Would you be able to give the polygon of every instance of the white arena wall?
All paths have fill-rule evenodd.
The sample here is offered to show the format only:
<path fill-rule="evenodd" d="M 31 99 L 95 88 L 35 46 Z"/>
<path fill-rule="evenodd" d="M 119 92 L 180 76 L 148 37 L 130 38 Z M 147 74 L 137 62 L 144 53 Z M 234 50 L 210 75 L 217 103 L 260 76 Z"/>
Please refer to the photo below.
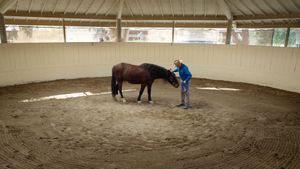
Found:
<path fill-rule="evenodd" d="M 167 67 L 171 67 L 173 60 L 177 58 L 181 59 L 189 66 L 194 78 L 204 78 L 249 83 L 273 87 L 286 90 L 300 93 L 300 49 L 294 48 L 230 45 L 178 44 L 146 43 L 52 43 L 32 44 L 0 44 L 0 86 L 4 86 L 18 84 L 59 79 L 67 79 L 87 77 L 100 77 L 111 76 L 111 69 L 114 64 L 121 62 L 128 62 L 134 64 L 138 64 L 146 62 L 158 64 Z"/>

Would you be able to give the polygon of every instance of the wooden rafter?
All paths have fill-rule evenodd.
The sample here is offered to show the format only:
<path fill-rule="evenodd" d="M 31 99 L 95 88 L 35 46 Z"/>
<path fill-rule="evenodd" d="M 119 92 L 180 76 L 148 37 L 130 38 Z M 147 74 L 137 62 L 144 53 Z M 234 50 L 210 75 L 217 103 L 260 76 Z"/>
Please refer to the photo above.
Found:
<path fill-rule="evenodd" d="M 185 14 L 184 6 L 184 2 L 185 1 L 181 0 L 181 9 L 183 17 Z"/>
<path fill-rule="evenodd" d="M 32 6 L 33 2 L 33 0 L 31 0 L 28 8 L 28 11 L 30 14 Z"/>
<path fill-rule="evenodd" d="M 115 6 L 118 2 L 119 1 L 115 0 L 108 10 L 106 11 L 105 15 L 106 17 Z"/>
<path fill-rule="evenodd" d="M 98 8 L 96 12 L 96 14 L 97 16 L 100 12 L 104 4 L 105 4 L 106 0 L 103 0 Z"/>
<path fill-rule="evenodd" d="M 192 0 L 193 14 L 195 17 L 196 13 L 196 6 L 194 0 Z"/>
<path fill-rule="evenodd" d="M 140 11 L 142 16 L 144 16 L 144 12 L 142 7 L 141 6 L 141 5 L 138 0 L 135 0 L 135 2 L 138 7 Z"/>
<path fill-rule="evenodd" d="M 250 23 L 241 23 L 237 22 L 237 28 L 282 28 L 295 27 L 300 28 L 300 22 L 289 22 L 287 23 L 283 22 L 277 23 L 258 23 L 254 24 Z M 55 20 L 51 21 L 47 20 L 31 20 L 19 19 L 5 18 L 5 23 L 7 24 L 22 25 L 52 25 L 61 26 L 62 24 L 61 20 Z M 109 27 L 115 27 L 116 23 L 116 19 L 109 22 L 101 22 L 83 21 L 85 20 L 79 21 L 71 21 L 65 20 L 65 25 L 68 26 L 88 26 Z M 181 23 L 175 22 L 175 27 L 196 28 L 226 28 L 228 24 L 224 23 Z M 139 22 L 134 24 L 131 20 L 131 22 L 126 22 L 122 23 L 122 27 L 166 27 L 170 28 L 174 25 L 173 24 L 172 22 L 164 23 L 143 23 Z"/>
<path fill-rule="evenodd" d="M 219 0 L 217 1 L 219 6 L 220 7 L 227 18 L 229 20 L 231 20 L 233 16 L 232 15 L 231 10 L 228 4 L 223 0 Z"/>
<path fill-rule="evenodd" d="M 92 6 L 94 5 L 96 0 L 92 0 L 89 5 L 87 9 L 86 9 L 84 13 L 85 13 L 86 16 Z"/>
<path fill-rule="evenodd" d="M 253 4 L 260 12 L 261 13 L 266 15 L 266 12 L 259 6 L 261 5 L 258 5 L 255 1 L 251 0 L 248 1 Z"/>
<path fill-rule="evenodd" d="M 276 8 L 275 10 L 268 1 L 262 0 L 260 1 L 262 2 L 273 12 L 271 13 L 277 14 L 278 12 L 277 10 L 276 12 Z"/>
<path fill-rule="evenodd" d="M 68 9 L 71 3 L 71 0 L 68 0 L 67 4 L 66 5 L 64 10 L 64 14 L 68 13 L 67 12 L 67 8 Z"/>
<path fill-rule="evenodd" d="M 147 6 L 149 11 L 150 11 L 152 17 L 154 14 L 153 13 L 153 9 L 152 11 L 151 5 L 148 5 L 145 6 Z M 150 1 L 148 1 L 146 2 L 150 3 L 148 2 L 152 3 Z"/>
<path fill-rule="evenodd" d="M 292 0 L 290 0 L 290 1 L 296 9 L 300 11 L 300 6 L 297 4 Z"/>
<path fill-rule="evenodd" d="M 296 19 L 300 18 L 300 13 L 293 13 L 289 14 L 276 14 L 278 15 L 272 14 L 265 15 L 263 14 L 264 15 L 258 14 L 253 16 L 251 15 L 243 16 L 245 15 L 237 15 L 233 16 L 234 20 L 238 21 L 243 20 L 275 20 L 282 19 L 280 20 L 285 19 Z"/>
<path fill-rule="evenodd" d="M 53 15 L 55 13 L 58 5 L 59 0 L 56 0 L 56 2 L 53 10 L 52 11 Z"/>
<path fill-rule="evenodd" d="M 131 16 L 133 17 L 134 16 L 133 12 L 131 8 L 127 2 L 126 0 L 125 3 L 124 1 L 125 5 L 129 11 Z"/>
<path fill-rule="evenodd" d="M 162 16 L 164 16 L 164 13 L 162 5 L 161 0 L 157 0 L 159 1 L 159 4 L 158 5 Z"/>
<path fill-rule="evenodd" d="M 16 5 L 15 11 L 18 12 L 19 0 L 17 0 Z"/>
<path fill-rule="evenodd" d="M 75 11 L 75 15 L 78 13 L 81 6 L 83 2 L 83 0 L 81 0 L 77 6 L 76 10 Z"/>
<path fill-rule="evenodd" d="M 169 3 L 172 16 L 174 16 L 174 12 L 173 7 L 172 0 L 169 0 Z"/>
<path fill-rule="evenodd" d="M 251 15 L 255 15 L 255 12 L 250 8 L 249 7 L 244 1 L 237 1 L 240 2 L 241 5 L 251 13 Z"/>
<path fill-rule="evenodd" d="M 281 2 L 283 1 L 276 0 L 276 1 L 282 9 L 284 9 L 285 12 L 289 14 L 290 13 L 292 12 Z"/>

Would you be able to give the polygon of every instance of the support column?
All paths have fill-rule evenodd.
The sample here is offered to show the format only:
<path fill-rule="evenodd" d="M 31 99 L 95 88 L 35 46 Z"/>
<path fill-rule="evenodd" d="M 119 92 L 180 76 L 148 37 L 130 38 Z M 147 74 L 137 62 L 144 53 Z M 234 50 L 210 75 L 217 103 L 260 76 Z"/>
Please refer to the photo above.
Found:
<path fill-rule="evenodd" d="M 175 27 L 175 21 L 173 21 L 172 32 L 172 45 L 174 42 L 174 33 L 175 29 L 174 31 Z"/>
<path fill-rule="evenodd" d="M 0 13 L 0 29 L 1 43 L 7 43 L 7 38 L 6 34 L 5 23 L 3 14 Z"/>
<path fill-rule="evenodd" d="M 124 0 L 119 0 L 119 6 L 116 20 L 117 34 L 117 41 L 120 42 L 122 41 L 122 36 L 121 38 L 122 30 L 122 20 L 121 20 L 123 8 Z"/>
<path fill-rule="evenodd" d="M 230 44 L 231 42 L 232 27 L 232 19 L 229 19 L 227 24 L 227 28 L 226 39 L 225 44 Z"/>
<path fill-rule="evenodd" d="M 289 46 L 288 45 L 290 32 L 290 27 L 288 27 L 287 30 L 285 38 L 284 48 L 285 47 Z"/>
<path fill-rule="evenodd" d="M 66 32 L 65 27 L 64 18 L 62 21 L 63 29 L 63 33 L 64 43 L 66 43 Z"/>
<path fill-rule="evenodd" d="M 122 34 L 122 24 L 121 19 L 117 19 L 117 24 L 116 22 L 117 26 L 116 24 L 117 28 L 117 41 L 120 42 L 122 41 L 121 32 Z"/>

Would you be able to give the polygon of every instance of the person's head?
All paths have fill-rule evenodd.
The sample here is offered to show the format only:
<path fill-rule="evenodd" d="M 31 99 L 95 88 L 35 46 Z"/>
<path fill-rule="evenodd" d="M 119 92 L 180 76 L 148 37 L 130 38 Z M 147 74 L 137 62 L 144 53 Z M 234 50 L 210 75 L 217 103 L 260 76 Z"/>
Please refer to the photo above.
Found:
<path fill-rule="evenodd" d="M 175 60 L 174 63 L 175 66 L 180 68 L 182 64 L 182 61 L 180 60 Z"/>

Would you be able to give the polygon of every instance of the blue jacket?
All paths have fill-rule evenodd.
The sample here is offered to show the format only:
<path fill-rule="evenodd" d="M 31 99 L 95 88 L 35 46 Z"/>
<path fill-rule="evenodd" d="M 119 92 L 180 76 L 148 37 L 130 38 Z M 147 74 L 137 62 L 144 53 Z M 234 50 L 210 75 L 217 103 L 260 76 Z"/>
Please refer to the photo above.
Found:
<path fill-rule="evenodd" d="M 192 78 L 192 74 L 190 72 L 188 68 L 185 64 L 182 64 L 180 68 L 177 67 L 173 72 L 179 72 L 179 74 L 180 78 L 184 81 L 188 81 Z"/>

